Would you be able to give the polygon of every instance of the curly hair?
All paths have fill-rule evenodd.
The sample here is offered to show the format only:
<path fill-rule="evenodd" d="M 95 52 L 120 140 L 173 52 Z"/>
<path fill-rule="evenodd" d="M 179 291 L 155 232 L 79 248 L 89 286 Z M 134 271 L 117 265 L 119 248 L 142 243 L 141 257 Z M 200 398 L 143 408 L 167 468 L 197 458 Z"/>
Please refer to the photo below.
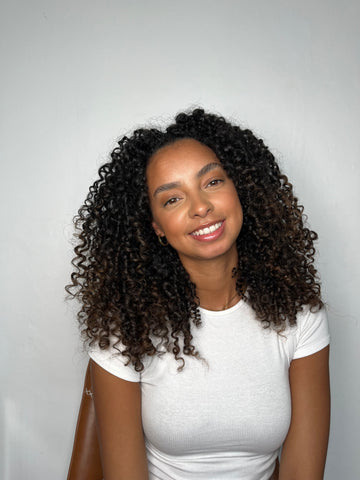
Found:
<path fill-rule="evenodd" d="M 260 322 L 280 332 L 288 325 L 296 325 L 296 314 L 307 304 L 312 310 L 323 307 L 314 261 L 316 233 L 306 227 L 303 209 L 294 195 L 292 186 L 261 139 L 257 139 L 250 130 L 233 125 L 220 116 L 196 109 L 191 112 L 178 114 L 174 122 L 163 131 L 153 128 L 136 130 L 131 137 L 123 137 L 111 154 L 111 160 L 99 168 L 99 179 L 91 186 L 85 202 L 74 219 L 78 240 L 72 264 L 75 268 L 66 291 L 81 302 L 78 318 L 83 336 L 89 344 L 98 343 L 101 349 L 122 345 L 122 353 L 138 372 L 144 369 L 143 361 L 145 356 L 158 354 L 162 345 L 184 364 L 183 355 L 200 356 L 192 342 L 191 325 L 199 326 L 201 322 L 196 289 L 174 249 L 161 247 L 151 225 L 152 218 L 146 184 L 146 170 L 149 159 L 161 148 L 184 138 L 195 139 L 213 150 L 234 183 L 243 209 L 244 221 L 237 243 L 239 255 L 237 289 L 246 284 L 245 300 L 250 304 Z"/>

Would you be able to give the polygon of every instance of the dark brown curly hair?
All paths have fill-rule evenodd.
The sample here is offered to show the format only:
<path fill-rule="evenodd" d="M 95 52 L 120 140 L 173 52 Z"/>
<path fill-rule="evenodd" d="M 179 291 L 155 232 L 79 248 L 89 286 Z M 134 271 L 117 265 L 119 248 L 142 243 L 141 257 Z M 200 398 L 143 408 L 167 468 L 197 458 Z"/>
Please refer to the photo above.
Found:
<path fill-rule="evenodd" d="M 174 122 L 164 131 L 154 128 L 136 130 L 131 137 L 123 137 L 111 154 L 111 160 L 99 169 L 99 178 L 90 188 L 89 193 L 75 220 L 77 243 L 70 285 L 66 287 L 68 293 L 80 301 L 81 307 L 78 316 L 82 333 L 89 344 L 98 343 L 102 349 L 123 344 L 122 352 L 138 371 L 142 371 L 144 356 L 158 354 L 162 345 L 172 352 L 177 360 L 184 362 L 183 355 L 199 356 L 192 342 L 191 325 L 199 326 L 201 322 L 196 290 L 174 249 L 161 247 L 151 225 L 152 218 L 146 184 L 146 170 L 149 159 L 160 148 L 184 138 L 192 138 L 206 145 L 212 149 L 235 184 L 244 213 L 244 221 L 237 243 L 239 257 L 237 287 L 240 293 L 241 284 L 247 284 L 245 299 L 254 310 L 259 321 L 280 332 L 289 324 L 296 325 L 296 315 L 306 305 L 313 309 L 322 309 L 319 284 L 314 264 L 314 241 L 318 236 L 304 225 L 303 207 L 299 205 L 286 176 L 282 174 L 272 154 L 260 139 L 256 138 L 251 131 L 231 124 L 222 117 L 196 109 L 191 112 L 178 114 Z"/>

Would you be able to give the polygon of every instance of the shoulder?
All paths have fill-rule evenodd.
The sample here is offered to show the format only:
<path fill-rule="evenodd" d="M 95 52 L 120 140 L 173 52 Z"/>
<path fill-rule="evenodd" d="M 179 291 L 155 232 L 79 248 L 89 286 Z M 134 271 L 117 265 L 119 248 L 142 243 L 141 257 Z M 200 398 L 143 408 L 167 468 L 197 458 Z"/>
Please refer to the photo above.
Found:
<path fill-rule="evenodd" d="M 314 310 L 307 306 L 305 306 L 302 311 L 297 314 L 297 323 L 296 327 L 291 327 L 287 330 L 294 336 L 295 346 L 295 350 L 293 355 L 293 359 L 304 357 L 316 353 L 328 345 L 330 341 L 330 335 L 326 311 L 325 307 L 318 310 Z"/>
<path fill-rule="evenodd" d="M 122 354 L 124 348 L 123 344 L 115 343 L 112 338 L 111 345 L 107 348 L 102 350 L 97 343 L 89 346 L 88 349 L 88 354 L 93 362 L 116 377 L 132 382 L 140 382 L 140 373 L 137 372 L 126 356 Z"/>
<path fill-rule="evenodd" d="M 142 371 L 137 371 L 128 357 L 122 353 L 125 349 L 124 345 L 120 342 L 111 339 L 111 345 L 105 349 L 101 349 L 98 344 L 94 344 L 88 347 L 88 353 L 91 359 L 100 367 L 118 378 L 132 382 L 149 381 L 154 376 L 160 359 L 158 354 L 152 355 L 153 356 L 146 355 L 141 359 L 144 367 Z"/>

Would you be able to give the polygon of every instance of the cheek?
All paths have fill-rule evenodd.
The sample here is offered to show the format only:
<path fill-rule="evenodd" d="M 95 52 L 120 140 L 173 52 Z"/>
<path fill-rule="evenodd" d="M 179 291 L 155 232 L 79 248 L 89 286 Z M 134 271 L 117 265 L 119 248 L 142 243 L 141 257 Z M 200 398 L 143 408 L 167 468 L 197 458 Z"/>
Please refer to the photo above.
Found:
<path fill-rule="evenodd" d="M 235 194 L 237 195 L 232 197 L 231 206 L 231 210 L 235 213 L 236 213 L 235 221 L 238 223 L 239 223 L 239 230 L 241 230 L 243 223 L 243 210 L 239 199 L 237 193 Z"/>
<path fill-rule="evenodd" d="M 150 203 L 150 207 L 152 218 L 152 226 L 156 234 L 158 235 L 163 233 L 163 229 L 161 212 L 158 211 L 160 210 Z"/>
<path fill-rule="evenodd" d="M 178 233 L 182 230 L 184 229 L 184 223 L 179 216 L 169 216 L 163 223 L 163 227 L 164 231 L 168 232 L 168 234 L 174 234 Z"/>
<path fill-rule="evenodd" d="M 180 210 L 178 211 L 174 211 L 158 216 L 157 215 L 158 222 L 157 222 L 162 231 L 164 232 L 167 237 L 171 237 L 173 235 L 178 235 L 183 233 L 186 229 L 186 222 L 183 214 Z"/>
<path fill-rule="evenodd" d="M 161 233 L 166 233 L 170 228 L 171 230 L 171 225 L 173 221 L 172 216 L 158 207 L 151 208 L 153 219 L 152 225 L 156 233 L 159 233 L 159 229 Z"/>
<path fill-rule="evenodd" d="M 241 211 L 242 214 L 242 209 L 239 197 L 235 188 L 235 185 L 231 190 L 227 192 L 227 197 L 222 200 L 223 202 L 224 207 L 227 207 L 226 206 L 232 210 L 237 211 Z"/>

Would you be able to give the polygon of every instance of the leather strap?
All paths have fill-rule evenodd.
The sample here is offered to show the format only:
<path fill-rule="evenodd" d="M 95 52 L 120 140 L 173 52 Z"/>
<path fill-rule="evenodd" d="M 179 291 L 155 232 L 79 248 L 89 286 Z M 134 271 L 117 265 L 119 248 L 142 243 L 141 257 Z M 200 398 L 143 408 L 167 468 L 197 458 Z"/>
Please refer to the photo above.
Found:
<path fill-rule="evenodd" d="M 270 479 L 268 480 L 278 480 L 279 476 L 279 459 L 277 458 L 276 462 L 275 469 Z"/>
<path fill-rule="evenodd" d="M 100 453 L 96 429 L 95 407 L 92 395 L 90 368 L 90 360 L 86 372 L 82 397 L 78 417 L 74 440 L 73 450 L 68 473 L 67 480 L 101 480 L 103 477 Z"/>

